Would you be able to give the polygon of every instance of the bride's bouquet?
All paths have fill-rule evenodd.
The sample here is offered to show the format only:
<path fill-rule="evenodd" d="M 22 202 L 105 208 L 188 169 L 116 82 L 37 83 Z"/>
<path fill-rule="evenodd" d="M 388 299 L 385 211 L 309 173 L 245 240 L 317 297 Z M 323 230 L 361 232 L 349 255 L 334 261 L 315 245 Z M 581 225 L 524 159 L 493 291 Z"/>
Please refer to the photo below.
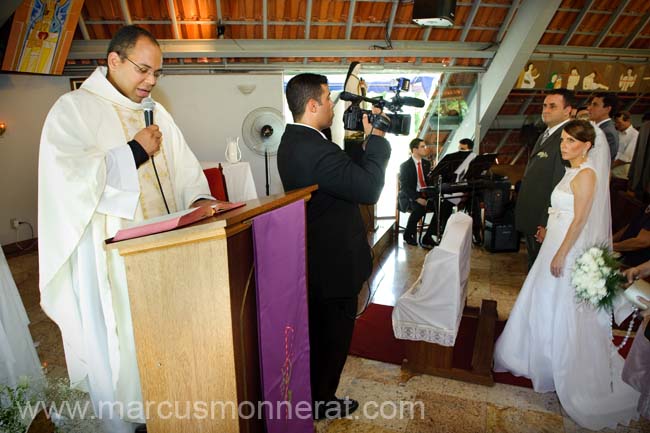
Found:
<path fill-rule="evenodd" d="M 621 291 L 622 285 L 626 280 L 625 276 L 619 272 L 620 263 L 618 254 L 612 252 L 607 248 L 603 246 L 598 247 L 594 246 L 585 251 L 581 256 L 576 259 L 571 278 L 571 282 L 575 289 L 575 294 L 578 301 L 600 308 L 611 311 L 614 298 Z"/>
<path fill-rule="evenodd" d="M 577 300 L 581 303 L 605 310 L 609 313 L 610 323 L 610 340 L 613 340 L 613 302 L 616 296 L 622 292 L 622 288 L 627 279 L 619 270 L 620 266 L 619 254 L 612 252 L 605 246 L 594 246 L 585 251 L 581 256 L 576 259 L 571 276 L 571 282 L 574 287 Z M 612 355 L 625 346 L 631 334 L 638 310 L 635 308 L 623 341 L 612 349 Z"/>

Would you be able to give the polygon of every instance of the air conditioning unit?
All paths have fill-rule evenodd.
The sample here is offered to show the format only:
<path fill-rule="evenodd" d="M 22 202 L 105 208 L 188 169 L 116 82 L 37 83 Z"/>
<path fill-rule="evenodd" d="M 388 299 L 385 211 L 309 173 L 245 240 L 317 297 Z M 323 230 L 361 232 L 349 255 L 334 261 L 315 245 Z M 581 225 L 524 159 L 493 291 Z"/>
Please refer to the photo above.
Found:
<path fill-rule="evenodd" d="M 449 27 L 453 26 L 455 18 L 456 0 L 414 0 L 413 13 L 413 22 L 422 26 Z"/>

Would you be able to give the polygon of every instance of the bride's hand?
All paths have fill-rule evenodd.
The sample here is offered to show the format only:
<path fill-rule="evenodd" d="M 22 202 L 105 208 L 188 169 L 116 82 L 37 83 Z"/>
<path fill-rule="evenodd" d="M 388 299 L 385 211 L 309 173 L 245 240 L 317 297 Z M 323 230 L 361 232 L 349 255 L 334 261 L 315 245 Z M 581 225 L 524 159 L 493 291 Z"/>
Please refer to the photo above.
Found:
<path fill-rule="evenodd" d="M 553 276 L 558 277 L 562 276 L 565 260 L 565 256 L 561 254 L 559 252 L 555 254 L 551 263 L 551 272 Z"/>

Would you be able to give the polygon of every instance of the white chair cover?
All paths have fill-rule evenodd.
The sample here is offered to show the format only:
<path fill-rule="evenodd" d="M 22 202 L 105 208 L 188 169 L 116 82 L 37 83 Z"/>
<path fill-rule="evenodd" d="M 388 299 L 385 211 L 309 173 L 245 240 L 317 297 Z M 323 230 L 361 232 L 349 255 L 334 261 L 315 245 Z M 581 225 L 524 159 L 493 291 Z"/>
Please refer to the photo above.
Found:
<path fill-rule="evenodd" d="M 15 387 L 21 377 L 27 377 L 32 382 L 42 379 L 42 374 L 40 364 L 28 326 L 29 321 L 21 299 L 2 249 L 0 247 L 0 384 Z"/>
<path fill-rule="evenodd" d="M 472 218 L 465 213 L 455 213 L 449 219 L 440 245 L 429 252 L 425 258 L 420 276 L 410 289 L 399 298 L 392 314 L 393 329 L 396 338 L 429 342 L 445 346 L 454 346 L 467 294 L 467 282 L 470 269 L 471 242 L 472 236 Z"/>

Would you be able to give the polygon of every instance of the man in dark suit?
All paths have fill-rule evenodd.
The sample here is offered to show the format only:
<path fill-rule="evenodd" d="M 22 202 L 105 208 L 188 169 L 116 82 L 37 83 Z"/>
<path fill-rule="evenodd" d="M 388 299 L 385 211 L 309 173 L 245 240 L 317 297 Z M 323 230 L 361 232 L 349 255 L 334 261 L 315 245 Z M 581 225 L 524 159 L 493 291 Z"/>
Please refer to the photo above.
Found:
<path fill-rule="evenodd" d="M 417 224 L 427 212 L 434 212 L 434 200 L 427 201 L 427 197 L 420 190 L 427 186 L 426 179 L 431 167 L 431 163 L 425 157 L 428 152 L 425 141 L 419 138 L 414 138 L 409 145 L 411 153 L 411 157 L 400 165 L 399 178 L 400 190 L 398 196 L 398 207 L 401 212 L 410 212 L 403 236 L 404 241 L 410 245 L 417 245 L 416 232 Z M 434 225 L 432 222 L 422 240 L 423 247 L 433 247 L 432 232 Z"/>
<path fill-rule="evenodd" d="M 515 211 L 515 223 L 517 230 L 525 236 L 528 255 L 528 264 L 530 268 L 538 254 L 544 234 L 548 218 L 548 208 L 550 204 L 550 197 L 554 188 L 565 174 L 565 164 L 562 159 L 560 149 L 561 133 L 563 125 L 570 120 L 573 95 L 571 91 L 566 89 L 553 89 L 545 98 L 543 104 L 542 118 L 547 127 L 543 134 L 539 137 L 530 155 L 518 195 Z"/>
<path fill-rule="evenodd" d="M 388 141 L 383 137 L 384 132 L 372 127 L 364 114 L 363 123 L 368 140 L 355 161 L 337 145 L 327 139 L 320 131 L 332 125 L 334 111 L 326 76 L 308 73 L 294 76 L 286 86 L 287 101 L 295 123 L 288 124 L 282 137 L 277 156 L 278 169 L 285 191 L 317 184 L 319 188 L 307 204 L 308 285 L 313 413 L 316 419 L 346 416 L 358 408 L 358 403 L 350 399 L 337 399 L 335 394 L 348 353 L 357 312 L 357 297 L 364 281 L 368 279 L 372 270 L 372 259 L 366 233 L 358 204 L 372 204 L 377 202 L 384 184 L 385 171 L 391 151 Z"/>
<path fill-rule="evenodd" d="M 600 92 L 595 94 L 589 99 L 588 108 L 590 118 L 605 134 L 610 150 L 611 161 L 613 161 L 618 152 L 619 144 L 619 136 L 612 118 L 616 118 L 618 107 L 618 99 L 615 94 L 611 93 Z"/>

